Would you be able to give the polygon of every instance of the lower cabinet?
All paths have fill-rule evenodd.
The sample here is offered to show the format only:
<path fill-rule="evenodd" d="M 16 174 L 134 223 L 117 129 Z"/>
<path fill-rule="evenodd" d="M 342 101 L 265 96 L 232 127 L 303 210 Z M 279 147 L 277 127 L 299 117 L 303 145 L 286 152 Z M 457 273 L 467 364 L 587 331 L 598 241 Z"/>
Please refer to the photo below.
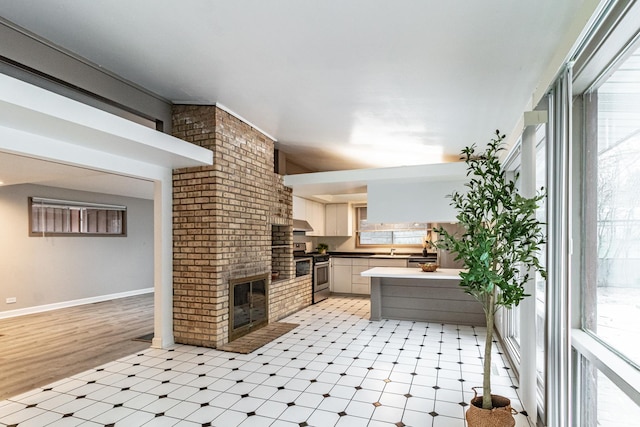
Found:
<path fill-rule="evenodd" d="M 370 294 L 370 278 L 361 276 L 360 273 L 369 269 L 369 259 L 365 258 L 355 258 L 351 259 L 352 263 L 352 276 L 351 280 L 352 286 L 352 294 Z"/>
<path fill-rule="evenodd" d="M 401 259 L 381 258 L 374 259 L 368 258 L 348 258 L 336 257 L 331 259 L 331 291 L 337 293 L 370 295 L 370 278 L 360 276 L 362 272 L 374 267 L 407 267 L 407 260 L 402 258 Z"/>
<path fill-rule="evenodd" d="M 337 293 L 352 293 L 352 276 L 351 259 L 347 258 L 332 258 L 331 269 L 332 278 L 331 283 L 331 291 Z"/>
<path fill-rule="evenodd" d="M 403 267 L 401 268 L 407 267 L 408 260 L 405 258 L 378 258 L 374 259 L 368 259 L 369 265 L 370 268 L 377 267 Z"/>

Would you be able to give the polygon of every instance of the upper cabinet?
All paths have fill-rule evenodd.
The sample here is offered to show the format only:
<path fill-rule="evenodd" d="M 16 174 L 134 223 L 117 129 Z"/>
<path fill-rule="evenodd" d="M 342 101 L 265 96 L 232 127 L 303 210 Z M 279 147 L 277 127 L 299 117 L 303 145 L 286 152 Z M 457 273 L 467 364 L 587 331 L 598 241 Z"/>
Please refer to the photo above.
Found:
<path fill-rule="evenodd" d="M 313 232 L 308 232 L 305 234 L 313 236 L 325 236 L 325 211 L 324 204 L 310 200 L 306 200 L 306 209 L 307 221 L 310 223 L 314 230 Z"/>
<path fill-rule="evenodd" d="M 325 204 L 295 196 L 293 198 L 293 218 L 306 220 L 312 226 L 313 230 L 305 233 L 309 236 L 351 236 L 353 231 L 352 209 L 349 203 Z"/>
<path fill-rule="evenodd" d="M 307 220 L 306 209 L 306 200 L 297 196 L 293 196 L 293 200 L 292 213 L 293 219 Z"/>
<path fill-rule="evenodd" d="M 310 224 L 314 231 L 305 232 L 307 236 L 321 236 L 325 235 L 325 211 L 324 204 L 310 200 L 295 196 L 293 196 L 293 218 L 305 220 Z"/>
<path fill-rule="evenodd" d="M 325 204 L 325 223 L 324 236 L 351 236 L 353 228 L 352 225 L 352 211 L 350 205 L 347 203 L 341 203 L 337 204 Z"/>

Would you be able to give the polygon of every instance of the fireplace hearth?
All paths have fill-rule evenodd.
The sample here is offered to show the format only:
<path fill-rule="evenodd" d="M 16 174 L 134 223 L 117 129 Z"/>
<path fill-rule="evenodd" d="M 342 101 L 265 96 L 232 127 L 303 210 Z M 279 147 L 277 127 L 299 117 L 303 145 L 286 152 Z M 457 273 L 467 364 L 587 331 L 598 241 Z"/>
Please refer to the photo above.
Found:
<path fill-rule="evenodd" d="M 231 341 L 267 325 L 268 321 L 268 284 L 269 274 L 231 280 L 229 293 L 230 297 L 229 332 L 229 341 Z"/>

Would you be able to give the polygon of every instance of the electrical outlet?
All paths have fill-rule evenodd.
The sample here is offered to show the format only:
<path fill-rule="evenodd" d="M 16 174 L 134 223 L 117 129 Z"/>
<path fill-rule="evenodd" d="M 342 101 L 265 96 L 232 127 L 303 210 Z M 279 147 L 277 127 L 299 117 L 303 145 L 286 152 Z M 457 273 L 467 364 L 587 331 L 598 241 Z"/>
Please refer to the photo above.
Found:
<path fill-rule="evenodd" d="M 6 298 L 6 303 L 9 304 L 15 303 L 17 302 L 17 298 L 15 297 L 10 297 Z"/>

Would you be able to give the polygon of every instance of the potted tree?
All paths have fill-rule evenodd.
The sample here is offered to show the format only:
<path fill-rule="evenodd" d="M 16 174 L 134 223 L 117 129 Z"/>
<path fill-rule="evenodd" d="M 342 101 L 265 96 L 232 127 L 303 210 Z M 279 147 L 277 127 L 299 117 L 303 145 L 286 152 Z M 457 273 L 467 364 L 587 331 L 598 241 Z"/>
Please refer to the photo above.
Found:
<path fill-rule="evenodd" d="M 451 196 L 451 204 L 457 211 L 457 219 L 465 230 L 463 234 L 451 234 L 442 228 L 438 228 L 439 239 L 436 246 L 453 252 L 457 260 L 463 260 L 465 271 L 461 272 L 460 286 L 482 304 L 485 313 L 486 327 L 482 396 L 476 396 L 472 401 L 466 416 L 469 426 L 512 426 L 516 424 L 511 413 L 510 400 L 504 397 L 491 394 L 491 354 L 494 326 L 494 316 L 499 307 L 511 308 L 518 305 L 526 296 L 524 286 L 529 279 L 528 271 L 537 270 L 546 278 L 546 274 L 536 255 L 544 241 L 541 224 L 535 217 L 535 211 L 544 195 L 542 191 L 533 198 L 526 198 L 518 194 L 515 184 L 516 176 L 510 180 L 501 166 L 499 158 L 505 136 L 496 131 L 496 135 L 488 145 L 486 151 L 477 154 L 475 144 L 462 150 L 462 157 L 466 164 L 469 181 L 465 184 L 468 189 L 466 193 L 455 192 Z"/>

